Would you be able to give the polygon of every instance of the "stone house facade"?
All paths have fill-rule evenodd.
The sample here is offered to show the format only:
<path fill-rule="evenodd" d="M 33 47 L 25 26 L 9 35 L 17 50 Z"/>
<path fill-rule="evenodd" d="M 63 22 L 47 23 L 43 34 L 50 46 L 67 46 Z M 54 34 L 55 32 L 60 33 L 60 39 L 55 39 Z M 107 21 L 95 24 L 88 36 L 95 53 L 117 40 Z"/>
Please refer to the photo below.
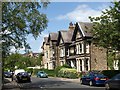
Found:
<path fill-rule="evenodd" d="M 54 50 L 54 57 L 53 55 L 50 61 L 55 61 L 55 67 L 51 65 L 53 70 L 56 66 L 61 66 L 65 64 L 66 64 L 73 68 L 76 68 L 78 72 L 84 71 L 95 70 L 106 70 L 107 68 L 106 51 L 104 48 L 98 47 L 96 46 L 92 40 L 93 40 L 93 37 L 91 32 L 92 28 L 92 23 L 82 22 L 77 22 L 74 26 L 71 22 L 68 30 L 62 30 L 58 31 L 57 38 L 58 39 L 54 40 L 54 45 L 51 37 L 50 39 L 50 34 L 48 40 L 49 44 L 52 43 L 49 46 L 50 54 L 52 54 L 53 52 L 50 52 Z M 44 58 L 43 61 L 45 60 Z"/>
<path fill-rule="evenodd" d="M 48 37 L 44 37 L 44 41 L 42 47 L 41 48 L 43 49 L 42 56 L 42 62 L 43 68 L 48 69 L 50 69 L 49 61 L 50 61 L 49 48 Z"/>

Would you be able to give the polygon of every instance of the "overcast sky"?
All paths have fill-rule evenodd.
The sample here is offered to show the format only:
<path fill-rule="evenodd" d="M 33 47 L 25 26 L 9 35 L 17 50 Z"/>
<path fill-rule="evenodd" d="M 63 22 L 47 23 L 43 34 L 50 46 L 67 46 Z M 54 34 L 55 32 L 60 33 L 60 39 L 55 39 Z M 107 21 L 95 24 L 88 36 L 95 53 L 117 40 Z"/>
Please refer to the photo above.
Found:
<path fill-rule="evenodd" d="M 90 22 L 89 18 L 87 17 L 91 16 L 93 17 L 100 16 L 101 12 L 102 11 L 109 7 L 112 4 L 109 2 L 51 2 L 46 9 L 43 9 L 39 11 L 42 12 L 46 14 L 48 18 L 49 22 L 48 21 L 48 26 L 46 30 L 45 29 L 37 40 L 35 40 L 30 34 L 28 37 L 27 41 L 30 45 L 31 47 L 31 51 L 37 53 L 41 52 L 42 50 L 41 51 L 41 46 L 43 42 L 43 37 L 44 37 L 48 36 L 50 32 L 58 32 L 60 30 L 67 30 L 70 22 L 74 22 L 72 23 L 79 22 Z M 20 52 L 20 53 L 24 53 L 23 48 Z"/>

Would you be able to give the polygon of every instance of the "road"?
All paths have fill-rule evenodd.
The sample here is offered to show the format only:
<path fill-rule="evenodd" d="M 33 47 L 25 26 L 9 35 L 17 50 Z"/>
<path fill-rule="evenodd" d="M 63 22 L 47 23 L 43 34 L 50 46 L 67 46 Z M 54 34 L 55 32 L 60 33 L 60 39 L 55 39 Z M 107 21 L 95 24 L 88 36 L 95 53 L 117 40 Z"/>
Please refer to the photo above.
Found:
<path fill-rule="evenodd" d="M 56 87 L 57 89 L 60 88 L 58 89 L 62 88 L 60 89 L 65 88 L 63 90 L 66 88 L 67 90 L 67 88 L 72 89 L 74 90 L 75 88 L 78 89 L 79 87 L 80 90 L 84 89 L 84 90 L 88 89 L 95 90 L 105 90 L 105 88 L 101 86 L 99 87 L 86 85 L 82 85 L 79 83 L 79 79 L 71 79 L 57 78 L 53 77 L 43 78 L 32 77 L 32 82 L 30 83 L 16 83 L 17 87 L 12 89 L 9 88 L 9 90 L 27 90 L 25 89 L 32 90 L 30 89 L 35 90 L 41 89 L 46 90 L 51 88 L 51 90 L 55 89 Z"/>

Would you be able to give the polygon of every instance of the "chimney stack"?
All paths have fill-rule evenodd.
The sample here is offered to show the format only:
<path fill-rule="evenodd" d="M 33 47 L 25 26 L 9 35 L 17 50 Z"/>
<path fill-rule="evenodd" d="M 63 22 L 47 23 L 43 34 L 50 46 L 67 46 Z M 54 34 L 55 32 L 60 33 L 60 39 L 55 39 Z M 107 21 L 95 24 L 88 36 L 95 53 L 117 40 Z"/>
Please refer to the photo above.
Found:
<path fill-rule="evenodd" d="M 75 25 L 71 22 L 69 24 L 69 30 L 74 30 L 75 29 Z"/>

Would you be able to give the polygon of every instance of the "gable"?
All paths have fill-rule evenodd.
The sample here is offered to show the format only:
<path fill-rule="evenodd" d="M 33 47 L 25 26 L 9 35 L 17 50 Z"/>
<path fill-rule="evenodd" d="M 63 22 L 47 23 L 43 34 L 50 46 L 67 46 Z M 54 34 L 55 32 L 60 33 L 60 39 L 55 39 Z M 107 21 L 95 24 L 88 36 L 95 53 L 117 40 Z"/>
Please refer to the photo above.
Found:
<path fill-rule="evenodd" d="M 76 39 L 83 37 L 82 36 L 80 32 L 80 31 L 77 30 L 76 37 Z"/>
<path fill-rule="evenodd" d="M 76 23 L 74 32 L 72 37 L 72 41 L 76 41 L 75 40 L 83 37 L 83 35 L 79 26 L 78 23 Z"/>
<path fill-rule="evenodd" d="M 60 44 L 64 43 L 63 42 L 62 38 L 60 38 Z"/>

